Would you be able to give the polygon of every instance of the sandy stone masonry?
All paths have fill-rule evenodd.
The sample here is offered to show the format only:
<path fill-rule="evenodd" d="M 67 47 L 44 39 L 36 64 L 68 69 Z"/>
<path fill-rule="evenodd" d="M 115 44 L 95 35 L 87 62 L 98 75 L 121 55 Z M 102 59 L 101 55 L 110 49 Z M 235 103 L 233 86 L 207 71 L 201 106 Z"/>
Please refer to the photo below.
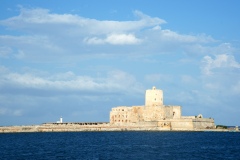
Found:
<path fill-rule="evenodd" d="M 197 116 L 182 116 L 181 106 L 163 105 L 163 91 L 153 87 L 152 89 L 146 90 L 145 99 L 145 106 L 120 106 L 113 108 L 110 112 L 110 122 L 63 122 L 62 117 L 60 119 L 57 123 L 43 123 L 42 125 L 22 126 L 16 126 L 0 127 L 0 133 L 32 132 L 68 132 L 91 131 L 230 131 L 226 129 L 216 129 L 213 118 L 205 118 L 200 114 Z M 235 131 L 239 131 L 237 126 Z"/>
<path fill-rule="evenodd" d="M 164 129 L 173 130 L 187 130 L 206 129 L 215 128 L 214 120 L 210 118 L 204 118 L 201 114 L 198 116 L 182 116 L 181 106 L 177 106 L 163 105 L 163 91 L 156 89 L 156 87 L 151 88 L 153 89 L 146 90 L 145 99 L 145 106 L 134 106 L 130 107 L 124 106 L 120 106 L 112 109 L 110 113 L 110 125 L 115 126 L 113 125 L 122 126 L 144 126 L 145 124 L 149 124 L 149 122 L 157 122 L 155 127 L 156 127 L 160 130 Z"/>

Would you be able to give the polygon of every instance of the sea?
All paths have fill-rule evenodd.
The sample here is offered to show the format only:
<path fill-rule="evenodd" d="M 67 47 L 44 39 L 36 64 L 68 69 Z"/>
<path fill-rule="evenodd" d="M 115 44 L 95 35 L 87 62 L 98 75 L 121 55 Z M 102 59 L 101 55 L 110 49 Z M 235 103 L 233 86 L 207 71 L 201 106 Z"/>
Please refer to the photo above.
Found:
<path fill-rule="evenodd" d="M 182 160 L 188 159 L 192 160 L 199 159 L 240 159 L 240 132 L 142 132 L 131 132 L 126 131 L 122 132 L 61 132 L 39 133 L 16 133 L 0 134 L 0 160 L 33 160 L 37 159 L 46 160 L 57 160 L 66 159 L 73 160 L 77 159 L 82 160 L 112 160 L 119 159 L 128 160 L 132 159 L 141 160 L 163 160 L 167 159 L 174 160 Z"/>

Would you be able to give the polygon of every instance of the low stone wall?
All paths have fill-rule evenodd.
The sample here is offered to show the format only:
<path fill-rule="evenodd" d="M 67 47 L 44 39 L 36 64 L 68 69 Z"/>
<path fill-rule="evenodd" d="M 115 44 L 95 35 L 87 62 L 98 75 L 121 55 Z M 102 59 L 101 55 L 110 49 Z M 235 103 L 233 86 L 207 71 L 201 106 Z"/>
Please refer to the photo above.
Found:
<path fill-rule="evenodd" d="M 75 124 L 70 125 L 48 124 L 49 125 L 30 126 L 18 126 L 4 127 L 0 127 L 0 133 L 12 133 L 31 132 L 71 132 L 90 131 L 167 131 L 170 129 L 166 129 L 151 125 L 146 125 L 142 126 L 136 125 L 128 126 L 124 126 L 106 125 L 107 124 L 99 125 L 73 125 Z"/>
<path fill-rule="evenodd" d="M 171 122 L 171 126 L 172 130 L 193 130 L 193 124 L 192 119 L 179 119 L 175 120 L 172 120 Z"/>
<path fill-rule="evenodd" d="M 0 133 L 9 133 L 24 132 L 38 132 L 39 125 L 32 125 L 30 126 L 14 126 L 4 127 L 0 127 Z"/>
<path fill-rule="evenodd" d="M 214 129 L 215 127 L 214 120 L 210 118 L 209 119 L 207 118 L 195 118 L 197 119 L 193 119 L 193 127 L 195 128 L 204 129 L 208 128 L 209 129 Z"/>
<path fill-rule="evenodd" d="M 47 123 L 40 125 L 22 126 L 18 126 L 0 127 L 0 133 L 11 133 L 32 132 L 71 132 L 92 131 L 221 131 L 219 132 L 228 131 L 233 131 L 227 129 L 195 128 L 193 127 L 193 121 L 189 119 L 185 119 L 177 120 L 176 119 L 169 121 L 165 120 L 157 122 L 149 122 L 133 123 L 130 125 L 113 125 L 109 123 L 90 123 L 92 124 L 84 123 Z M 211 120 L 206 120 L 202 119 L 201 122 L 202 123 L 211 123 Z M 200 122 L 201 121 L 195 121 L 194 123 L 200 123 Z"/>

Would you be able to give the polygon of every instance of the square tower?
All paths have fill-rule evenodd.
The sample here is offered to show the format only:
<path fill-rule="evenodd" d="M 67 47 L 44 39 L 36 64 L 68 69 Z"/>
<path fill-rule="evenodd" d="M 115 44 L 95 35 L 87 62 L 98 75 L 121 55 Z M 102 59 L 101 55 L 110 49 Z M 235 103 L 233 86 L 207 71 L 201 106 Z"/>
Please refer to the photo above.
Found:
<path fill-rule="evenodd" d="M 152 89 L 146 90 L 145 97 L 145 106 L 147 107 L 162 106 L 163 104 L 163 91 L 158 89 L 155 88 L 157 87 L 153 86 Z"/>

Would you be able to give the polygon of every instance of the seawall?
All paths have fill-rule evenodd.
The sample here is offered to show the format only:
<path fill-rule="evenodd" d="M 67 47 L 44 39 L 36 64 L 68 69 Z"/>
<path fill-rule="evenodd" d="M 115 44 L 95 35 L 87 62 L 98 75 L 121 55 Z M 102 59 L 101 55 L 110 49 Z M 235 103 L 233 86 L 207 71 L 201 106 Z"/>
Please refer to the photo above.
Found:
<path fill-rule="evenodd" d="M 149 123 L 144 125 L 132 125 L 120 126 L 112 125 L 109 123 L 102 122 L 99 122 L 95 123 L 45 123 L 41 125 L 37 125 L 19 126 L 10 126 L 0 127 L 0 133 L 9 133 L 40 132 L 72 132 L 93 131 L 195 131 L 199 132 L 200 131 L 205 132 L 203 131 L 216 132 L 237 132 L 237 130 L 221 129 L 196 129 L 184 128 L 174 129 L 174 130 L 168 127 L 161 127 L 157 126 L 153 123 Z"/>

